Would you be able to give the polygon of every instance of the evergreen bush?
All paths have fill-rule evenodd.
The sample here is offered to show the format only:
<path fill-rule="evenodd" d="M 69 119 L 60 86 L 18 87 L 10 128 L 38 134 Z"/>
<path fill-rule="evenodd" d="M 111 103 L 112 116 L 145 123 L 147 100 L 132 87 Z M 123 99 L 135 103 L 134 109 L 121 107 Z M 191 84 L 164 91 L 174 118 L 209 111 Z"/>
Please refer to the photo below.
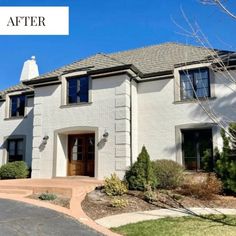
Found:
<path fill-rule="evenodd" d="M 216 163 L 216 166 L 215 171 L 217 175 L 221 180 L 223 183 L 224 190 L 236 193 L 236 123 L 231 123 L 229 126 L 228 130 L 228 134 L 227 136 L 225 130 L 222 129 L 221 134 L 223 141 L 223 148 L 221 153 L 218 152 L 220 151 L 216 151 L 216 156 L 218 156 Z"/>
<path fill-rule="evenodd" d="M 202 166 L 203 170 L 207 172 L 211 172 L 213 171 L 212 154 L 211 149 L 206 149 L 208 150 L 205 150 L 203 154 L 204 154 L 202 160 Z"/>
<path fill-rule="evenodd" d="M 126 171 L 125 178 L 128 184 L 130 190 L 139 190 L 143 191 L 145 190 L 145 186 L 149 185 L 153 188 L 155 188 L 157 184 L 157 181 L 154 174 L 153 166 L 148 153 L 145 147 L 144 145 L 141 152 L 138 157 L 136 162 L 132 165 L 128 171 Z"/>

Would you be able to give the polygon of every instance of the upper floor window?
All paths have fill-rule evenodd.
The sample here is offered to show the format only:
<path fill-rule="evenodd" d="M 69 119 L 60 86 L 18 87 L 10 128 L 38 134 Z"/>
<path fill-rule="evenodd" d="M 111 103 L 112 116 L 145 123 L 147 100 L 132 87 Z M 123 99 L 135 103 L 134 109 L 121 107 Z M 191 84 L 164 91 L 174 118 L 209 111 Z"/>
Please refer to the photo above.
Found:
<path fill-rule="evenodd" d="M 25 114 L 25 95 L 16 95 L 18 96 L 14 96 L 10 97 L 10 116 L 13 117 L 23 117 Z"/>
<path fill-rule="evenodd" d="M 71 78 L 67 79 L 67 89 L 68 87 L 67 93 L 68 91 L 67 100 L 68 104 L 71 104 L 84 102 L 88 102 L 89 94 L 89 78 L 87 77 L 80 77 L 78 78 Z"/>
<path fill-rule="evenodd" d="M 180 82 L 181 100 L 195 99 L 198 98 L 210 97 L 210 88 L 209 69 L 207 68 L 200 68 L 196 69 L 184 70 L 180 71 Z"/>

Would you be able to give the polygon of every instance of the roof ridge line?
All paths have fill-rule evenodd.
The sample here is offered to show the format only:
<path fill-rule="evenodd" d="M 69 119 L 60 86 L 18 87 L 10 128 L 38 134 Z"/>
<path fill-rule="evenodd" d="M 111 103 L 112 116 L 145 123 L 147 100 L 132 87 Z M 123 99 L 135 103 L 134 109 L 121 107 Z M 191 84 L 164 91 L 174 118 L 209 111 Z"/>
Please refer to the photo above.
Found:
<path fill-rule="evenodd" d="M 160 47 L 166 45 L 176 45 L 188 47 L 194 48 L 198 48 L 207 50 L 222 51 L 231 52 L 231 51 L 219 49 L 211 48 L 198 45 L 193 45 L 185 43 L 177 42 L 173 42 L 169 41 L 171 42 L 166 42 L 159 44 L 154 44 L 141 47 L 139 47 L 131 49 L 123 50 L 122 52 L 122 50 L 117 52 L 107 53 L 110 55 L 115 55 L 123 53 L 131 52 L 133 51 L 145 49 L 153 47 Z"/>
<path fill-rule="evenodd" d="M 65 65 L 59 67 L 53 70 L 42 74 L 38 76 L 31 79 L 29 80 L 33 80 L 46 75 L 50 73 L 50 74 L 55 72 L 65 67 L 70 66 L 77 63 L 90 58 L 91 57 L 95 57 L 96 55 L 100 55 L 100 53 L 97 53 L 93 54 L 84 58 L 78 59 L 80 60 L 76 60 L 72 62 Z"/>

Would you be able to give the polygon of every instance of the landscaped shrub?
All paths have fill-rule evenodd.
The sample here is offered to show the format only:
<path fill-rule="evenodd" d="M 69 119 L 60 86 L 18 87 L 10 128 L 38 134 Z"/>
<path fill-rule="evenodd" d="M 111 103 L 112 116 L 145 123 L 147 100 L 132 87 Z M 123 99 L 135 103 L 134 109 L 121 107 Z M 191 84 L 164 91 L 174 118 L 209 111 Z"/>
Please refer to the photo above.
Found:
<path fill-rule="evenodd" d="M 221 130 L 221 134 L 223 141 L 223 149 L 221 153 L 220 154 L 217 150 L 216 153 L 217 158 L 215 171 L 219 178 L 222 180 L 223 184 L 224 190 L 236 193 L 236 123 L 233 123 L 229 125 L 228 133 L 229 131 L 230 136 L 226 134 L 225 130 Z"/>
<path fill-rule="evenodd" d="M 112 174 L 110 178 L 106 178 L 105 181 L 104 190 L 107 195 L 112 196 L 120 196 L 127 192 L 127 188 L 125 184 L 120 180 L 118 176 L 114 173 L 115 174 Z"/>
<path fill-rule="evenodd" d="M 142 150 L 138 157 L 137 161 L 132 165 L 128 171 L 126 171 L 125 178 L 128 183 L 129 189 L 135 190 L 139 190 L 143 191 L 144 190 L 146 185 L 150 185 L 152 188 L 156 188 L 157 182 L 154 173 L 153 167 L 148 153 L 144 145 L 142 149 Z"/>
<path fill-rule="evenodd" d="M 184 195 L 190 196 L 194 197 L 198 199 L 210 200 L 210 199 L 214 198 L 215 194 L 219 194 L 222 190 L 222 182 L 217 178 L 215 174 L 211 173 L 209 173 L 204 176 L 203 176 L 196 181 L 192 176 L 190 176 L 187 178 L 186 178 L 185 182 L 182 186 L 180 192 L 181 193 Z"/>
<path fill-rule="evenodd" d="M 28 168 L 26 163 L 22 161 L 18 161 L 14 162 L 10 162 L 6 164 L 1 166 L 0 169 L 0 178 L 3 179 L 16 179 L 25 178 L 27 177 L 29 173 Z"/>
<path fill-rule="evenodd" d="M 169 189 L 173 189 L 178 187 L 182 185 L 184 173 L 184 169 L 181 165 L 174 161 L 170 160 L 166 160 L 162 159 L 164 160 L 157 160 L 153 162 L 154 170 L 155 175 L 157 179 L 159 189 L 160 188 Z"/>
<path fill-rule="evenodd" d="M 52 201 L 56 199 L 58 197 L 54 194 L 48 193 L 43 193 L 39 195 L 39 199 L 41 200 Z"/>
<path fill-rule="evenodd" d="M 111 202 L 111 206 L 115 208 L 123 208 L 127 206 L 128 204 L 128 200 L 121 198 L 116 197 L 112 199 Z"/>
<path fill-rule="evenodd" d="M 212 154 L 212 153 L 211 149 L 208 149 L 204 151 L 204 154 L 202 158 L 202 169 L 207 172 L 212 172 L 213 170 Z"/>
<path fill-rule="evenodd" d="M 144 192 L 144 200 L 150 203 L 154 202 L 155 200 L 156 202 L 157 197 L 156 193 L 152 188 L 151 186 L 147 186 L 145 187 L 146 189 Z"/>

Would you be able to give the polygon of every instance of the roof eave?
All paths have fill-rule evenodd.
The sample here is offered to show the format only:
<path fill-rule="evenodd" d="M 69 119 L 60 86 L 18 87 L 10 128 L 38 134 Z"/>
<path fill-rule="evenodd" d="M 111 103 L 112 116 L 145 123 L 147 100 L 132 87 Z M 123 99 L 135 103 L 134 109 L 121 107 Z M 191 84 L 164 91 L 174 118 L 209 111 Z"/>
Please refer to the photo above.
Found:
<path fill-rule="evenodd" d="M 127 69 L 131 69 L 137 73 L 140 73 L 133 65 L 129 64 L 125 65 L 123 65 L 119 66 L 106 68 L 94 70 L 90 70 L 88 71 L 88 75 L 93 75 L 97 74 L 110 72 L 123 70 Z M 42 84 L 47 84 L 53 82 L 59 81 L 60 79 L 58 78 L 62 75 L 61 74 L 56 76 L 50 77 L 48 77 L 36 79 L 22 82 L 26 85 L 30 86 L 34 86 L 44 83 Z M 80 68 L 77 69 L 79 70 L 72 70 L 75 71 L 80 71 Z"/>
<path fill-rule="evenodd" d="M 36 85 L 41 83 L 50 82 L 58 81 L 58 79 L 59 81 L 58 76 L 52 76 L 54 77 L 50 77 L 35 79 L 27 81 L 25 81 L 22 83 L 29 86 L 33 85 Z"/>

